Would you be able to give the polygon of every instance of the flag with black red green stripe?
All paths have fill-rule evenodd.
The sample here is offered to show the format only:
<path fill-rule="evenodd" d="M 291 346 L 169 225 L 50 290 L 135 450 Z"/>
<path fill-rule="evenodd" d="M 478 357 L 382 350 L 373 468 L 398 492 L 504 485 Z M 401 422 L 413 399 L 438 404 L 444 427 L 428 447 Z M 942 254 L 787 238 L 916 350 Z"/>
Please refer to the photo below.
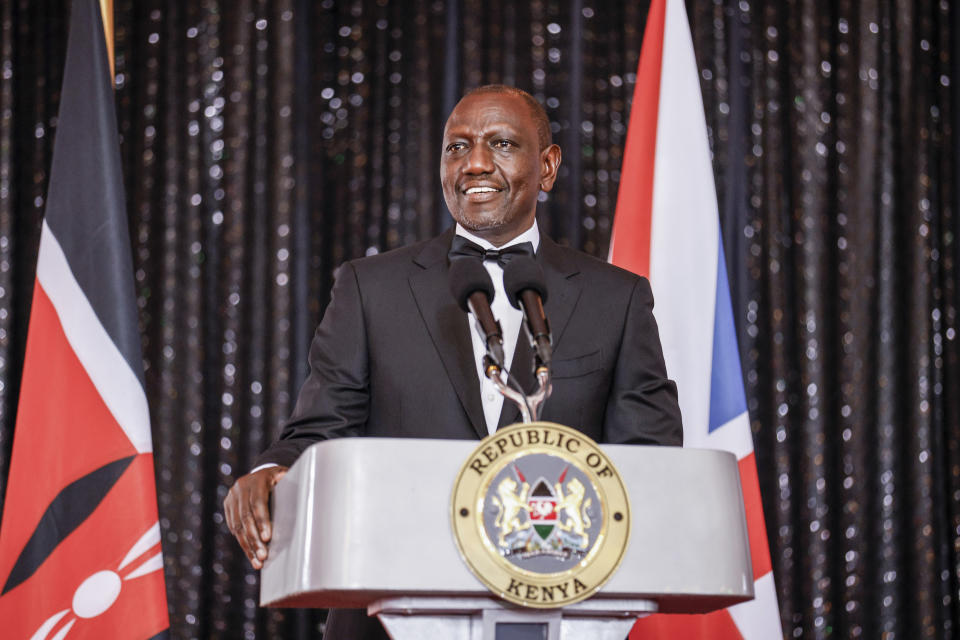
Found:
<path fill-rule="evenodd" d="M 157 508 L 149 414 L 144 387 L 129 235 L 124 199 L 117 128 L 103 26 L 97 0 L 74 0 L 51 172 L 39 250 L 11 462 L 0 528 L 0 614 L 5 638 L 165 638 L 169 627 Z"/>

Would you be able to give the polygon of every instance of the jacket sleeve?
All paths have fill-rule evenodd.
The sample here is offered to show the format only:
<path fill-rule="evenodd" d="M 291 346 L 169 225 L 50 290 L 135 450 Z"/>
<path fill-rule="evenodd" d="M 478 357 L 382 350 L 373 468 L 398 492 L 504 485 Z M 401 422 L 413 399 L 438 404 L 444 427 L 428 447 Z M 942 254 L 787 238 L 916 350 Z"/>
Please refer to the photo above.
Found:
<path fill-rule="evenodd" d="M 293 413 L 282 429 L 279 439 L 257 458 L 255 466 L 266 463 L 291 465 L 306 448 L 317 441 L 340 437 L 362 435 L 366 426 L 369 409 L 369 382 L 368 347 L 361 295 L 354 266 L 348 262 L 342 266 L 333 286 L 331 300 L 312 340 L 309 353 L 309 374 L 300 391 Z"/>
<path fill-rule="evenodd" d="M 683 441 L 683 432 L 676 385 L 667 376 L 657 325 L 653 313 L 653 295 L 647 278 L 638 278 L 635 283 L 625 318 L 620 350 L 617 358 L 604 421 L 603 441 L 609 443 L 681 445 Z"/>

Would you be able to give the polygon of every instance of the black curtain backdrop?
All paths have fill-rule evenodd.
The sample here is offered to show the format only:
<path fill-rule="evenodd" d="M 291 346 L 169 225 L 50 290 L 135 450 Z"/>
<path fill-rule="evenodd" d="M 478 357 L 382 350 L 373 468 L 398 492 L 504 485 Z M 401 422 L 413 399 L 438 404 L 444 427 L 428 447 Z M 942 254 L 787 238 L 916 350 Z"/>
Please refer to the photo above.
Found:
<path fill-rule="evenodd" d="M 501 81 L 528 89 L 545 103 L 565 159 L 556 189 L 541 203 L 540 224 L 558 240 L 601 257 L 606 256 L 647 3 L 582 0 L 317 1 L 307 0 L 115 0 L 117 100 L 155 452 L 172 631 L 176 638 L 319 637 L 322 613 L 258 610 L 258 582 L 223 523 L 221 503 L 227 489 L 278 430 L 305 375 L 307 347 L 338 265 L 345 260 L 426 239 L 449 224 L 437 180 L 443 119 L 465 88 Z M 960 271 L 957 150 L 960 7 L 946 0 L 781 1 L 687 0 L 711 140 L 736 320 L 784 634 L 792 638 L 954 638 L 960 636 L 960 349 L 957 336 Z M 0 494 L 8 470 L 38 241 L 58 106 L 69 4 L 66 0 L 1 0 L 0 5 Z"/>

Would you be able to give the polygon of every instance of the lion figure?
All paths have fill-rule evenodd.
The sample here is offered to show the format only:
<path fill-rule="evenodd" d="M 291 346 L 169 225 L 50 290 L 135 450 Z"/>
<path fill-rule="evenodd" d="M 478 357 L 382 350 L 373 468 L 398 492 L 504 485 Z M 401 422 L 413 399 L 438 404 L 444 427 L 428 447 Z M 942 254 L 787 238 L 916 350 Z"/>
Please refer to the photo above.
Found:
<path fill-rule="evenodd" d="M 555 486 L 555 490 L 557 498 L 556 512 L 561 515 L 561 520 L 566 515 L 566 520 L 558 525 L 563 531 L 571 532 L 586 539 L 586 530 L 590 528 L 591 522 L 587 511 L 593 501 L 589 497 L 584 502 L 585 487 L 577 478 L 573 478 L 567 484 L 568 493 L 564 493 L 562 485 L 558 482 Z"/>
<path fill-rule="evenodd" d="M 529 515 L 530 508 L 527 503 L 530 485 L 524 481 L 518 494 L 517 489 L 517 483 L 512 477 L 506 477 L 500 483 L 497 488 L 498 497 L 493 497 L 492 501 L 499 511 L 494 523 L 500 532 L 498 541 L 501 548 L 506 546 L 506 537 L 514 532 L 529 529 L 531 525 L 528 517 L 525 522 L 521 522 L 520 512 L 525 512 Z"/>

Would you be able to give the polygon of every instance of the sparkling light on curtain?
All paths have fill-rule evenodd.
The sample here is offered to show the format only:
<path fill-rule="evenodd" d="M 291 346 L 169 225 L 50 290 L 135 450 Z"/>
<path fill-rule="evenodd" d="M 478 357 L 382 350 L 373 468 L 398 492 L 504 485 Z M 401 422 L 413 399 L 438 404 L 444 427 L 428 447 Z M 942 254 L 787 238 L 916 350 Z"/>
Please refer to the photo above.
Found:
<path fill-rule="evenodd" d="M 354 0 L 115 0 L 117 100 L 151 410 L 173 636 L 179 638 L 318 637 L 321 613 L 257 610 L 258 582 L 224 525 L 220 508 L 226 489 L 277 431 L 304 376 L 307 346 L 338 266 L 345 260 L 425 239 L 448 225 L 437 179 L 443 119 L 465 88 L 501 81 L 529 89 L 545 103 L 565 159 L 557 187 L 541 205 L 540 224 L 551 236 L 602 258 L 606 255 L 646 10 L 646 2 L 463 0 Z M 691 1 L 687 3 L 700 68 L 761 485 L 785 636 L 808 638 L 952 638 L 960 636 L 960 357 L 957 309 L 960 277 L 956 61 L 960 56 L 960 9 L 943 0 Z M 0 493 L 5 485 L 65 48 L 69 0 L 0 0 Z"/>

